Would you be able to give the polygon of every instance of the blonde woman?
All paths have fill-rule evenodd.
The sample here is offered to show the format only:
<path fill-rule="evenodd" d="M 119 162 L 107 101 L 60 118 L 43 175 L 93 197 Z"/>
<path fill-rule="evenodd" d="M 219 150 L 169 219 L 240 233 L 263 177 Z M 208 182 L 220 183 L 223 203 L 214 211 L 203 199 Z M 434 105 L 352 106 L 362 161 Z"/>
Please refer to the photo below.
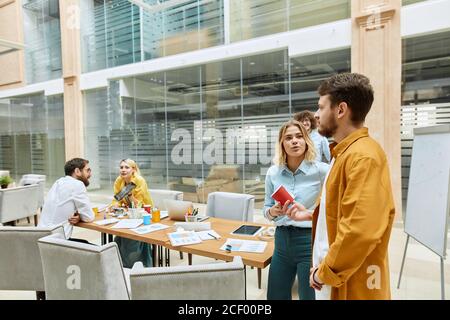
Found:
<path fill-rule="evenodd" d="M 125 186 L 131 183 L 135 184 L 136 186 L 131 192 L 120 201 L 114 200 L 112 204 L 114 206 L 136 207 L 139 203 L 143 205 L 147 204 L 154 205 L 149 193 L 147 184 L 144 178 L 140 174 L 139 168 L 135 161 L 130 159 L 125 159 L 120 162 L 120 168 L 119 175 L 114 184 L 114 194 L 116 194 L 122 190 Z M 127 239 L 120 237 L 116 237 L 114 241 L 118 244 L 119 249 L 124 268 L 132 268 L 135 262 L 140 261 L 144 264 L 145 267 L 152 267 L 152 253 L 150 244 L 138 241 Z"/>
<path fill-rule="evenodd" d="M 315 300 L 314 290 L 309 286 L 309 279 L 311 264 L 311 226 L 312 212 L 314 208 L 327 172 L 330 165 L 315 160 L 316 156 L 313 143 L 304 127 L 298 121 L 292 120 L 285 123 L 280 129 L 276 149 L 275 163 L 267 172 L 266 179 L 265 202 L 264 211 L 266 218 L 274 221 L 276 226 L 274 251 L 269 271 L 267 298 L 273 300 L 292 300 L 291 292 L 296 275 L 298 279 L 298 292 L 300 300 Z M 271 197 L 272 193 L 282 184 L 294 197 L 294 203 L 277 203 Z"/>

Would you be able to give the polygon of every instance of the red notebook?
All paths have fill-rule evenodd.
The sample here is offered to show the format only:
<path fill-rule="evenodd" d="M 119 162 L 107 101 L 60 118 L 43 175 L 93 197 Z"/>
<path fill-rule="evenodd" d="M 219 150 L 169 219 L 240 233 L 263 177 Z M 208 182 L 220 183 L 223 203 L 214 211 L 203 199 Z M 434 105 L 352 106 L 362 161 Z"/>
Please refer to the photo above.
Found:
<path fill-rule="evenodd" d="M 288 192 L 284 186 L 280 185 L 274 192 L 271 196 L 274 200 L 278 201 L 282 206 L 286 203 L 285 202 L 289 200 L 291 204 L 294 200 L 294 199 L 292 195 Z"/>

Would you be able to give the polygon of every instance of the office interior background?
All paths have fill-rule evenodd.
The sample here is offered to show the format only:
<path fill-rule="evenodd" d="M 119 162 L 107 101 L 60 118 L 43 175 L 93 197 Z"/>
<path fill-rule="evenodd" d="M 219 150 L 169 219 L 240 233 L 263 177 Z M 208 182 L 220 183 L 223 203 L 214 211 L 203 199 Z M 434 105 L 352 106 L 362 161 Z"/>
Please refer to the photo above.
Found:
<path fill-rule="evenodd" d="M 136 160 L 150 187 L 183 191 L 186 200 L 204 204 L 210 191 L 245 192 L 256 196 L 256 209 L 263 204 L 265 171 L 270 167 L 279 126 L 296 112 L 309 109 L 315 111 L 318 97 L 316 90 L 320 81 L 335 73 L 351 71 L 351 1 L 347 0 L 192 0 L 188 1 L 124 0 L 78 0 L 79 6 L 72 7 L 55 0 L 1 0 L 0 5 L 0 38 L 24 44 L 23 48 L 10 52 L 0 47 L 0 169 L 9 171 L 16 182 L 24 173 L 46 174 L 48 187 L 63 174 L 64 161 L 70 156 L 81 156 L 90 160 L 93 173 L 89 190 L 112 196 L 112 185 L 118 174 L 119 161 L 125 157 Z M 450 20 L 439 12 L 450 12 L 450 0 L 404 0 L 398 12 L 401 19 L 401 104 L 386 107 L 398 109 L 400 114 L 401 168 L 390 168 L 401 175 L 402 198 L 406 199 L 413 127 L 450 122 Z M 70 26 L 73 22 L 79 39 L 78 52 L 69 51 L 64 54 L 63 21 Z M 65 75 L 63 65 L 75 65 L 75 90 L 67 89 L 73 75 Z M 73 115 L 79 115 L 82 131 L 69 128 Z M 81 144 L 81 155 L 68 152 L 75 142 Z M 76 102 L 68 106 L 69 98 Z"/>

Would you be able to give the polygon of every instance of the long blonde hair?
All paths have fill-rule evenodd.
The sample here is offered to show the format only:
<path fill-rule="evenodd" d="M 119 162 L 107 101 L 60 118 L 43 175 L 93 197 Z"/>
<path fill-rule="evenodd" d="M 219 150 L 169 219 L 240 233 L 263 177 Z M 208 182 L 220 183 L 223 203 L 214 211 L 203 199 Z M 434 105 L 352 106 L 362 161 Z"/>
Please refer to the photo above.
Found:
<path fill-rule="evenodd" d="M 139 175 L 140 177 L 140 170 L 137 164 L 134 160 L 127 158 L 129 159 L 124 159 L 120 161 L 120 163 L 124 162 L 129 166 L 134 169 L 134 172 L 132 173 Z"/>
<path fill-rule="evenodd" d="M 295 120 L 289 120 L 282 125 L 279 132 L 278 141 L 276 145 L 276 149 L 275 156 L 273 160 L 275 164 L 280 166 L 287 164 L 287 154 L 283 146 L 283 138 L 286 131 L 289 127 L 294 126 L 298 127 L 301 132 L 306 144 L 305 156 L 305 160 L 309 161 L 313 161 L 316 157 L 316 153 L 314 144 L 311 139 L 307 131 L 301 123 Z"/>

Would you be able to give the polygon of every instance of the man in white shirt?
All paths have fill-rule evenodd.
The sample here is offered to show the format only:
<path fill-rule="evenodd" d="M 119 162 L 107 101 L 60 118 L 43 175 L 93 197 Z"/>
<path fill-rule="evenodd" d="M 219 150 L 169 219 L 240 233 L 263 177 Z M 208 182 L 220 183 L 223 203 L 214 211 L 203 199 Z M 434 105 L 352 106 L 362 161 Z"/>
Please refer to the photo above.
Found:
<path fill-rule="evenodd" d="M 66 238 L 75 241 L 80 241 L 79 239 L 71 239 L 73 229 L 73 225 L 77 224 L 80 220 L 88 223 L 94 219 L 94 215 L 92 210 L 91 203 L 88 197 L 86 188 L 89 184 L 89 179 L 91 176 L 91 169 L 89 166 L 89 161 L 81 158 L 75 158 L 66 162 L 64 168 L 66 176 L 59 179 L 52 186 L 47 195 L 40 218 L 39 226 L 44 227 L 51 227 L 63 223 Z M 81 242 L 88 242 L 82 240 Z"/>

